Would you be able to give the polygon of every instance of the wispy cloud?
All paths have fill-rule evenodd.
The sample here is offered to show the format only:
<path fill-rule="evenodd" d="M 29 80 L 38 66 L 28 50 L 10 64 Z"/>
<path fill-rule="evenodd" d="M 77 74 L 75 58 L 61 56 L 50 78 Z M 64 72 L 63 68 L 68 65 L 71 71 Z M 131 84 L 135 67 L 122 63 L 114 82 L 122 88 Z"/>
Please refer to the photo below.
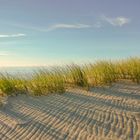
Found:
<path fill-rule="evenodd" d="M 34 26 L 35 25 L 31 26 L 25 25 L 21 23 L 21 24 L 14 23 L 8 24 L 13 26 L 19 28 L 21 28 L 26 30 L 30 30 L 40 32 L 47 32 L 57 30 L 66 29 L 68 30 L 73 29 L 77 30 L 82 29 L 86 29 L 90 28 L 93 29 L 100 28 L 104 26 L 104 22 L 106 22 L 113 26 L 118 26 L 120 27 L 127 24 L 131 22 L 132 21 L 128 18 L 122 16 L 111 18 L 113 17 L 107 17 L 109 16 L 102 15 L 101 17 L 100 15 L 98 19 L 94 21 L 95 22 L 90 24 L 76 23 L 71 24 L 69 23 L 65 23 L 61 22 L 63 23 L 52 24 L 40 27 Z M 12 35 L 5 34 L 7 35 L 3 34 L 0 34 L 0 38 L 21 37 L 26 36 L 26 34 L 22 34 L 21 33 L 17 34 L 10 34 Z"/>
<path fill-rule="evenodd" d="M 43 27 L 31 26 L 27 26 L 26 24 L 26 26 L 21 24 L 17 24 L 13 23 L 15 24 L 9 24 L 11 25 L 15 27 L 16 27 L 29 30 L 37 31 L 42 32 L 46 32 L 55 30 L 60 29 L 82 29 L 95 27 L 94 28 L 96 27 L 97 28 L 100 26 L 98 25 L 97 24 L 93 26 L 93 25 L 78 23 L 73 24 L 65 23 L 61 23 L 46 25 L 45 27 L 41 26 Z"/>
<path fill-rule="evenodd" d="M 50 27 L 47 27 L 49 28 L 44 31 L 50 31 L 58 29 L 78 29 L 91 28 L 91 25 L 83 24 L 53 24 L 55 25 L 51 25 Z"/>
<path fill-rule="evenodd" d="M 100 17 L 103 19 L 101 20 L 103 20 L 114 26 L 120 26 L 120 27 L 129 23 L 130 23 L 131 20 L 129 18 L 123 17 L 122 16 L 113 18 L 105 16 Z"/>
<path fill-rule="evenodd" d="M 26 34 L 19 33 L 17 34 L 0 34 L 0 38 L 9 38 L 22 37 L 26 36 Z"/>

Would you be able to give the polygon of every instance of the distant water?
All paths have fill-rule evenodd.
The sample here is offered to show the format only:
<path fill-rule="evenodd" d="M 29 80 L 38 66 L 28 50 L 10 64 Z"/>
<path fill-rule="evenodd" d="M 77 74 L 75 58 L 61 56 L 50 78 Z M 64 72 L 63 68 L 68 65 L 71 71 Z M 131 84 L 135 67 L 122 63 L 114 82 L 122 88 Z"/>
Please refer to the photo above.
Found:
<path fill-rule="evenodd" d="M 0 73 L 3 74 L 7 74 L 7 73 L 11 75 L 22 75 L 22 76 L 26 75 L 30 75 L 34 73 L 34 72 L 39 70 L 42 69 L 47 69 L 47 67 L 1 67 L 0 69 Z"/>

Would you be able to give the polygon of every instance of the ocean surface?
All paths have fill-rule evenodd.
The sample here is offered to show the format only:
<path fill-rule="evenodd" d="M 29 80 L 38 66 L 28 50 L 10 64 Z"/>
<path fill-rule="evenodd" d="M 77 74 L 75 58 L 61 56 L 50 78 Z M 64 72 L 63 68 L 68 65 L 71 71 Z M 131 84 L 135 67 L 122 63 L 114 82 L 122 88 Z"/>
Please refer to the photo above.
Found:
<path fill-rule="evenodd" d="M 22 76 L 26 75 L 30 75 L 37 71 L 41 70 L 42 69 L 50 69 L 47 67 L 0 67 L 0 74 L 6 74 L 15 75 L 13 76 L 18 75 L 24 75 Z"/>

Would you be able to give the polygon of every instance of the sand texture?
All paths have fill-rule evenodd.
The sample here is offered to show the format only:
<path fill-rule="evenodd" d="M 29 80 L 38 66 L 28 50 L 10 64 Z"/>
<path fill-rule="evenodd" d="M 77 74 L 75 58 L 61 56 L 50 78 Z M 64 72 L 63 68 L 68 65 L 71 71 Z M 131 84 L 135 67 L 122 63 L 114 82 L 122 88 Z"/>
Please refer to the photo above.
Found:
<path fill-rule="evenodd" d="M 0 107 L 0 140 L 140 140 L 140 85 L 135 84 L 130 82 L 121 82 L 114 84 L 110 87 L 103 87 L 93 88 L 88 92 L 81 89 L 69 89 L 65 94 L 57 95 L 58 94 L 53 95 L 37 97 L 33 97 L 26 95 L 20 95 L 13 97 L 9 97 L 6 104 Z"/>

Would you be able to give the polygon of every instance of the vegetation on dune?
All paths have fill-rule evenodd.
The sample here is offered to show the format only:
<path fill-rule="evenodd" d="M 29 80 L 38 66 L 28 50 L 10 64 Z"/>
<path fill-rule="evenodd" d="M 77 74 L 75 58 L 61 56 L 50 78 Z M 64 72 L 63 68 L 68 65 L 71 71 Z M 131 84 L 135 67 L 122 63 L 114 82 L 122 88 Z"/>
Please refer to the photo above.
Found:
<path fill-rule="evenodd" d="M 112 84 L 110 83 L 115 82 L 116 78 L 115 65 L 113 63 L 106 61 L 101 61 L 99 62 L 94 63 L 96 64 L 91 64 L 88 66 L 87 67 L 87 74 L 89 81 L 90 85 L 93 86 L 99 86 L 97 85 L 101 86 L 99 85 Z"/>
<path fill-rule="evenodd" d="M 135 82 L 140 83 L 140 58 L 130 58 L 130 59 L 119 61 L 116 65 L 116 73 L 118 73 L 118 77 L 121 79 L 129 79 L 134 81 Z"/>
<path fill-rule="evenodd" d="M 28 81 L 28 87 L 29 93 L 33 94 L 34 95 L 43 95 L 43 94 L 45 95 L 49 93 L 61 93 L 65 92 L 65 84 L 63 75 L 58 71 L 54 71 L 50 72 L 41 70 L 41 71 L 35 73 L 30 81 Z"/>
<path fill-rule="evenodd" d="M 12 75 L 6 74 L 8 75 L 1 75 L 0 78 L 0 90 L 1 94 L 5 95 L 4 94 L 8 95 L 21 93 L 25 93 L 26 91 L 26 83 L 24 79 L 11 76 Z"/>
<path fill-rule="evenodd" d="M 65 81 L 68 85 L 68 83 L 73 86 L 88 87 L 88 81 L 86 73 L 83 67 L 81 67 L 77 65 L 73 64 L 74 65 L 67 66 L 66 75 L 65 74 L 66 80 Z"/>
<path fill-rule="evenodd" d="M 73 64 L 63 68 L 57 68 L 53 69 L 50 71 L 44 70 L 40 70 L 32 75 L 31 78 L 25 80 L 25 78 L 17 77 L 12 76 L 8 74 L 4 75 L 0 74 L 0 95 L 12 95 L 24 93 L 28 93 L 34 95 L 46 95 L 50 93 L 64 93 L 67 88 L 72 86 L 73 88 L 74 86 L 83 87 L 89 89 L 89 87 L 95 86 L 99 86 L 111 84 L 111 83 L 121 79 L 128 79 L 138 83 L 140 83 L 140 58 L 131 58 L 129 59 L 123 60 L 115 62 L 107 61 L 100 61 L 93 64 L 89 64 L 84 66 L 81 66 Z"/>

